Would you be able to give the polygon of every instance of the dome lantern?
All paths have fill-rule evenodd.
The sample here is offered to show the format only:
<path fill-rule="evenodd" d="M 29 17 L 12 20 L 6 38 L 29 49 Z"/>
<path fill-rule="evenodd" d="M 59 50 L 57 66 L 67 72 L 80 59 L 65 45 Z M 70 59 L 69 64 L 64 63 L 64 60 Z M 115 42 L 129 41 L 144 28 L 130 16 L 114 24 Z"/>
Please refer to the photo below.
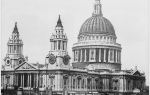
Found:
<path fill-rule="evenodd" d="M 98 15 L 103 16 L 101 8 L 101 5 L 100 0 L 95 0 L 94 9 L 93 16 L 96 15 Z"/>

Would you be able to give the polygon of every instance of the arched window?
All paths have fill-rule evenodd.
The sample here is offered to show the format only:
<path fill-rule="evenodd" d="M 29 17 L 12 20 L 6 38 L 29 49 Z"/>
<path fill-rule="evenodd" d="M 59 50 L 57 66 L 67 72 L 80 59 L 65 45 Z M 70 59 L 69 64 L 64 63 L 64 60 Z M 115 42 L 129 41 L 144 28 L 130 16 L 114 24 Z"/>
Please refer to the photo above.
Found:
<path fill-rule="evenodd" d="M 96 89 L 99 89 L 99 81 L 97 77 L 95 80 Z"/>
<path fill-rule="evenodd" d="M 75 90 L 75 79 L 73 79 L 73 87 Z"/>
<path fill-rule="evenodd" d="M 96 36 L 97 41 L 98 40 L 98 36 Z"/>
<path fill-rule="evenodd" d="M 99 89 L 103 89 L 103 83 L 102 79 L 100 79 L 99 84 Z"/>
<path fill-rule="evenodd" d="M 89 40 L 91 40 L 91 36 L 89 36 Z"/>
<path fill-rule="evenodd" d="M 118 90 L 118 81 L 119 80 L 115 79 L 113 81 L 113 88 L 114 90 Z"/>
<path fill-rule="evenodd" d="M 91 87 L 91 79 L 89 77 L 87 80 L 87 88 L 90 89 Z"/>
<path fill-rule="evenodd" d="M 69 77 L 65 76 L 63 78 L 64 83 L 64 87 L 67 87 L 68 85 L 68 78 Z"/>
<path fill-rule="evenodd" d="M 95 60 L 95 51 L 96 50 L 92 49 L 90 51 L 90 59 L 91 61 Z"/>
<path fill-rule="evenodd" d="M 84 80 L 83 78 L 82 81 L 82 85 L 81 85 L 83 89 L 84 87 L 84 83 L 85 85 Z"/>
<path fill-rule="evenodd" d="M 130 86 L 131 82 L 132 81 L 128 80 L 128 90 L 130 90 Z"/>
<path fill-rule="evenodd" d="M 78 85 L 78 89 L 81 88 L 81 77 L 78 77 L 77 80 L 78 80 L 78 84 L 76 85 Z"/>
<path fill-rule="evenodd" d="M 58 41 L 58 50 L 60 50 L 60 47 L 61 41 Z"/>
<path fill-rule="evenodd" d="M 56 77 L 52 76 L 49 75 L 49 80 L 50 78 L 49 82 L 50 80 L 49 84 L 50 83 L 49 85 L 53 87 L 54 87 L 54 78 Z"/>

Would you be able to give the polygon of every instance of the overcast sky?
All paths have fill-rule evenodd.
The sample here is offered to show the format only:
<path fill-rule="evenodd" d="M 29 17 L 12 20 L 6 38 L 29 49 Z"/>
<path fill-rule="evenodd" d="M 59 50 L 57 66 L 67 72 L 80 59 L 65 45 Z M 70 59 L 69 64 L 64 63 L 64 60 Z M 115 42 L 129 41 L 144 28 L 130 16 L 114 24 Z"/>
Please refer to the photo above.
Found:
<path fill-rule="evenodd" d="M 2 33 L 1 31 L 2 37 L 2 58 L 4 58 L 6 54 L 7 50 L 7 42 L 12 33 L 14 26 L 15 22 L 18 21 L 18 28 L 20 36 L 23 41 L 24 45 L 23 50 L 24 55 L 29 57 L 29 62 L 33 63 L 38 62 L 44 65 L 45 57 L 50 49 L 50 44 L 49 39 L 51 34 L 54 30 L 59 14 L 61 15 L 62 22 L 64 27 L 64 31 L 67 35 L 69 40 L 68 43 L 68 52 L 72 57 L 72 49 L 73 43 L 77 42 L 77 37 L 81 26 L 86 19 L 92 16 L 94 0 L 2 0 Z M 110 20 L 114 27 L 116 32 L 117 38 L 117 42 L 122 45 L 122 69 L 129 69 L 133 68 L 137 66 L 139 70 L 146 72 L 147 83 L 148 85 L 148 71 L 149 67 L 148 60 L 148 21 L 147 23 L 148 16 L 147 12 L 148 12 L 147 0 L 101 0 L 103 16 Z"/>

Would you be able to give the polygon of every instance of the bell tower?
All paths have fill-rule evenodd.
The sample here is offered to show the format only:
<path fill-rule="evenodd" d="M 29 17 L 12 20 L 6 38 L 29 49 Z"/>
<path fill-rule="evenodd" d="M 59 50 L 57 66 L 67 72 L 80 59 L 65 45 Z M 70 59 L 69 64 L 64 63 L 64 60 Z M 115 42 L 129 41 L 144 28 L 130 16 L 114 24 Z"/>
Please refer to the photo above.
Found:
<path fill-rule="evenodd" d="M 50 38 L 50 43 L 51 47 L 49 53 L 46 57 L 46 63 L 49 67 L 50 68 L 62 67 L 61 68 L 64 66 L 65 66 L 69 65 L 69 61 L 70 57 L 68 54 L 67 49 L 67 44 L 68 40 L 66 34 L 65 35 L 62 23 L 60 16 L 60 14 L 56 25 L 55 28 L 55 30 L 52 34 Z"/>
<path fill-rule="evenodd" d="M 4 60 L 5 62 L 5 69 L 13 69 L 17 67 L 17 66 L 25 61 L 25 59 L 23 55 L 23 43 L 21 39 L 19 38 L 19 34 L 17 26 L 17 22 L 16 21 L 14 29 L 12 33 L 11 38 L 9 38 L 9 40 L 7 44 L 7 48 L 8 47 L 6 56 Z"/>
<path fill-rule="evenodd" d="M 51 47 L 50 53 L 52 53 L 56 56 L 63 56 L 67 54 L 67 42 L 68 40 L 66 34 L 64 32 L 63 26 L 61 21 L 60 14 L 59 16 L 56 27 L 55 28 L 55 32 L 53 33 L 52 34 L 50 39 Z"/>

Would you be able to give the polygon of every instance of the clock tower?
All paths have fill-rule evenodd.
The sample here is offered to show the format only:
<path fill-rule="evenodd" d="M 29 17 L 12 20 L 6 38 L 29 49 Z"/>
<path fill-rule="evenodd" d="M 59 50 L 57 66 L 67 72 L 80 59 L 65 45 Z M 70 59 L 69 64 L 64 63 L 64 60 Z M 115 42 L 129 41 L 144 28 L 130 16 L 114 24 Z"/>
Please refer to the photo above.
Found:
<path fill-rule="evenodd" d="M 9 40 L 7 44 L 7 48 L 8 46 L 6 57 L 4 58 L 5 64 L 4 63 L 5 69 L 10 69 L 8 70 L 13 69 L 15 69 L 18 65 L 22 64 L 25 60 L 24 56 L 23 55 L 23 43 L 21 39 L 19 38 L 19 34 L 17 26 L 17 21 L 15 24 L 14 30 L 13 30 L 11 38 L 9 38 Z"/>
<path fill-rule="evenodd" d="M 66 68 L 71 65 L 69 64 L 70 56 L 68 55 L 67 48 L 67 42 L 68 40 L 66 34 L 64 32 L 63 26 L 61 21 L 60 14 L 59 16 L 56 27 L 55 26 L 55 30 L 52 34 L 50 38 L 50 43 L 51 47 L 49 53 L 46 57 L 46 64 L 48 67 L 48 69 L 62 68 Z"/>

